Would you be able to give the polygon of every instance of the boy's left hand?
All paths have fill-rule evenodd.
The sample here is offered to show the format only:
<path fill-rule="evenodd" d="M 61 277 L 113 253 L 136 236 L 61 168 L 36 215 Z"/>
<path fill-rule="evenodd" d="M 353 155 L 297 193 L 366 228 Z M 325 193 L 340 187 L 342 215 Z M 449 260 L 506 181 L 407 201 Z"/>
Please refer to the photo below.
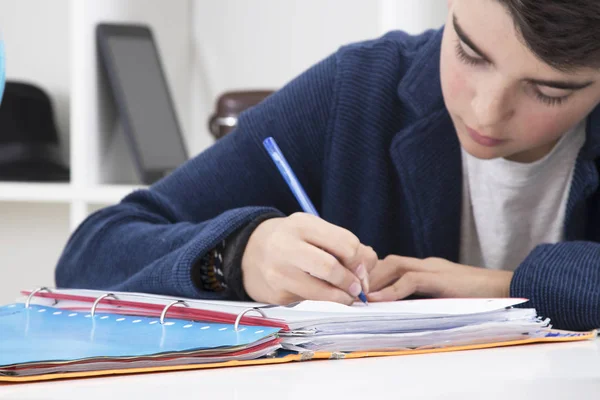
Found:
<path fill-rule="evenodd" d="M 378 262 L 375 268 L 370 272 L 369 277 L 371 290 L 367 297 L 371 301 L 393 301 L 405 298 L 411 295 L 420 295 L 436 297 L 446 297 L 463 298 L 474 297 L 487 298 L 510 297 L 510 288 L 513 272 L 509 271 L 494 270 L 457 264 L 440 258 L 419 259 L 392 255 Z"/>

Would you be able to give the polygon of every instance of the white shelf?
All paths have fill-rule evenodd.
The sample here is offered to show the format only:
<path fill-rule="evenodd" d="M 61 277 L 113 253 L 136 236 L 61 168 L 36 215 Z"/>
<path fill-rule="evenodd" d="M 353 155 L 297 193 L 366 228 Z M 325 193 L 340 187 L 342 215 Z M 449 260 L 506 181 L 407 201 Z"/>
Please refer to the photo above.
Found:
<path fill-rule="evenodd" d="M 78 201 L 82 201 L 89 204 L 102 205 L 116 204 L 126 196 L 136 190 L 145 188 L 145 186 L 117 185 L 100 185 L 92 187 L 75 190 L 71 184 L 47 183 L 11 182 L 0 182 L 0 202 L 50 203 L 69 203 Z"/>
<path fill-rule="evenodd" d="M 68 203 L 72 201 L 74 192 L 72 186 L 67 183 L 42 183 L 0 182 L 0 202 L 17 202 L 40 203 Z"/>
<path fill-rule="evenodd" d="M 85 189 L 77 197 L 78 200 L 82 200 L 89 204 L 104 205 L 115 204 L 122 200 L 126 196 L 135 190 L 145 188 L 144 186 L 116 185 L 101 185 Z"/>

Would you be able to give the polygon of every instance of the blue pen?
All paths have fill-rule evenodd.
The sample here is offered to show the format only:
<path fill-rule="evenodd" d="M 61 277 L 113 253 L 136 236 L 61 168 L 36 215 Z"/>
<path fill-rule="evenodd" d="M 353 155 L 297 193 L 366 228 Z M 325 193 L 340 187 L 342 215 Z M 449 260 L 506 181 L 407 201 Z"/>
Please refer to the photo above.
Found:
<path fill-rule="evenodd" d="M 282 176 L 290 188 L 293 194 L 299 203 L 304 212 L 317 216 L 320 216 L 307 195 L 274 139 L 275 138 L 269 137 L 263 141 L 263 144 Z M 358 297 L 363 303 L 367 304 L 367 298 L 362 290 Z"/>

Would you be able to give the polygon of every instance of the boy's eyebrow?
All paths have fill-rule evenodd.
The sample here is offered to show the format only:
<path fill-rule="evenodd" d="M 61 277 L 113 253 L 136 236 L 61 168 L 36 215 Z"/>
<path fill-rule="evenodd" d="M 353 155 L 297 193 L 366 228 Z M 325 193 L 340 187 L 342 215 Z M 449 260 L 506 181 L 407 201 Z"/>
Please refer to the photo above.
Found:
<path fill-rule="evenodd" d="M 532 84 L 554 88 L 558 89 L 571 90 L 579 90 L 592 85 L 595 81 L 578 82 L 564 81 L 550 80 L 530 79 L 525 80 Z"/>
<path fill-rule="evenodd" d="M 478 48 L 463 30 L 457 20 L 456 15 L 453 15 L 453 25 L 457 35 L 463 43 L 464 43 L 468 46 L 483 59 L 492 64 L 493 64 L 491 58 L 486 55 L 482 50 Z"/>
<path fill-rule="evenodd" d="M 526 82 L 536 85 L 559 89 L 570 90 L 579 90 L 587 87 L 595 83 L 594 81 L 578 82 L 554 80 L 532 79 L 526 79 Z M 489 56 L 475 45 L 473 42 L 463 30 L 458 22 L 456 15 L 453 15 L 453 23 L 456 33 L 460 40 L 468 46 L 483 59 L 492 65 L 493 62 Z"/>

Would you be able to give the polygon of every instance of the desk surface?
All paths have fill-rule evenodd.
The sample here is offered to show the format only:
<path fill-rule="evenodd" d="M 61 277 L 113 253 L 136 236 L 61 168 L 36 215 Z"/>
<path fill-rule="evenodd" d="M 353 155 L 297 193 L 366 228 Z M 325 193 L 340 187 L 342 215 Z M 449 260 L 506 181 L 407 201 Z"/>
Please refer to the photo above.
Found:
<path fill-rule="evenodd" d="M 0 398 L 31 399 L 64 399 L 109 400 L 118 398 L 139 399 L 162 399 L 181 398 L 270 400 L 320 398 L 361 399 L 425 399 L 568 399 L 587 400 L 600 398 L 600 340 L 586 342 L 547 344 L 435 354 L 374 358 L 370 359 L 299 362 L 289 364 L 245 367 L 87 379 L 39 383 L 0 387 Z"/>

